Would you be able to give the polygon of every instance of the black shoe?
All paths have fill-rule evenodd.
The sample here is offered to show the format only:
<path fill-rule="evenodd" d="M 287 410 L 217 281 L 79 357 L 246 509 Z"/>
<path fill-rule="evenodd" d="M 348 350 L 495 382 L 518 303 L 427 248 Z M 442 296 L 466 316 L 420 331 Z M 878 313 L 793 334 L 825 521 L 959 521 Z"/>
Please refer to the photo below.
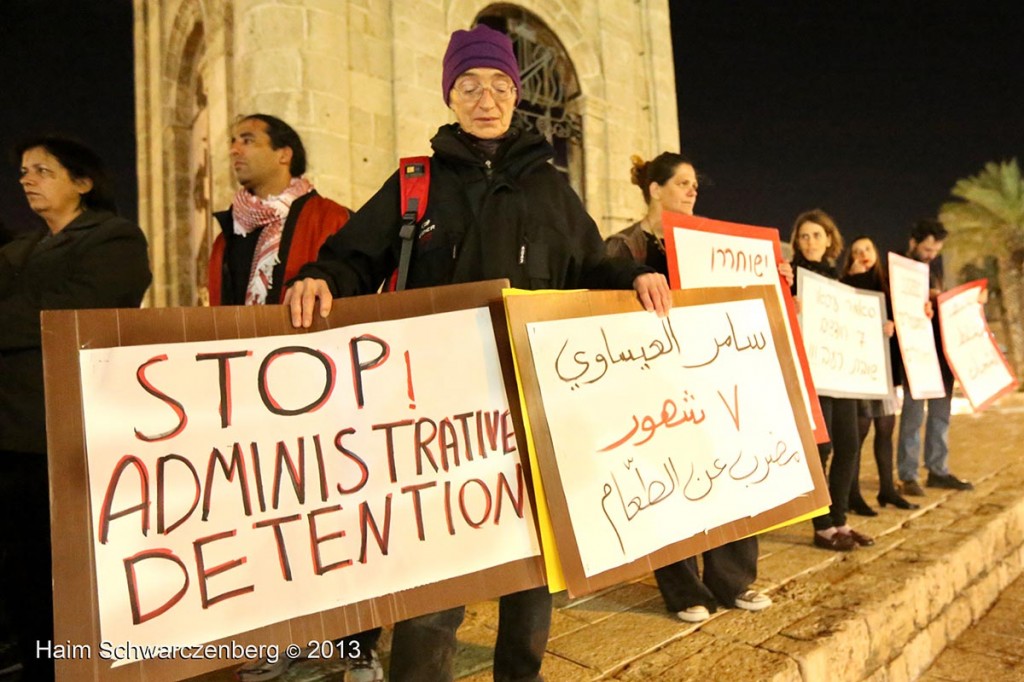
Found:
<path fill-rule="evenodd" d="M 916 480 L 911 480 L 909 481 L 901 481 L 900 489 L 903 495 L 912 496 L 926 496 L 924 491 Z"/>
<path fill-rule="evenodd" d="M 813 538 L 813 542 L 814 546 L 827 550 L 847 552 L 855 549 L 858 545 L 850 535 L 837 532 L 828 538 L 815 531 Z"/>
<path fill-rule="evenodd" d="M 870 517 L 878 516 L 878 512 L 871 508 L 866 501 L 861 497 L 859 497 L 855 500 L 851 500 L 849 504 L 849 510 L 853 513 L 861 516 Z"/>
<path fill-rule="evenodd" d="M 950 472 L 944 475 L 935 474 L 930 471 L 925 485 L 928 487 L 950 489 L 963 491 L 964 490 L 973 490 L 974 486 L 969 482 L 958 478 Z"/>
<path fill-rule="evenodd" d="M 886 494 L 882 494 L 880 493 L 877 498 L 879 505 L 883 508 L 890 504 L 896 508 L 906 510 L 919 509 L 920 505 L 910 502 L 896 493 Z"/>

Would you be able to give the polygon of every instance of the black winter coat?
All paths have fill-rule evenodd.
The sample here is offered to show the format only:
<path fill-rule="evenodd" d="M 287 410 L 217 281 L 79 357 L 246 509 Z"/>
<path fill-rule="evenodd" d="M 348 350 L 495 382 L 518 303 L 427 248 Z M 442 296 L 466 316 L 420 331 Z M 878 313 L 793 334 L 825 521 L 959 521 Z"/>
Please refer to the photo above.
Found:
<path fill-rule="evenodd" d="M 428 206 L 417 231 L 407 282 L 408 289 L 508 277 L 513 287 L 528 289 L 560 289 L 583 288 L 629 289 L 637 275 L 653 271 L 624 258 L 607 259 L 598 229 L 571 188 L 548 161 L 554 152 L 540 134 L 524 130 L 517 118 L 492 161 L 486 161 L 454 123 L 440 128 L 434 139 Z M 317 261 L 304 267 L 297 276 L 325 279 L 335 297 L 375 293 L 397 268 L 401 247 L 400 181 L 397 172 L 320 250 Z"/>
<path fill-rule="evenodd" d="M 87 210 L 54 236 L 47 232 L 24 235 L 0 249 L 0 451 L 46 453 L 45 421 L 40 324 L 41 310 L 138 307 L 151 280 L 145 237 L 139 227 L 109 212 Z"/>

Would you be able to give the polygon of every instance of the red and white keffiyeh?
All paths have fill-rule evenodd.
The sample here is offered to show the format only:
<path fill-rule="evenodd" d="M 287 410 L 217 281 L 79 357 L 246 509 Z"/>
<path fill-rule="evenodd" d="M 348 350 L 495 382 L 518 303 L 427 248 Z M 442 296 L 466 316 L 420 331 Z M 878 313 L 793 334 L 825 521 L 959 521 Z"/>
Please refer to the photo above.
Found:
<path fill-rule="evenodd" d="M 304 178 L 292 178 L 291 183 L 281 194 L 261 199 L 243 187 L 238 190 L 232 204 L 234 234 L 244 237 L 263 227 L 257 241 L 245 298 L 245 305 L 265 304 L 271 287 L 274 267 L 279 263 L 279 252 L 283 227 L 293 201 L 315 189 L 312 184 Z"/>

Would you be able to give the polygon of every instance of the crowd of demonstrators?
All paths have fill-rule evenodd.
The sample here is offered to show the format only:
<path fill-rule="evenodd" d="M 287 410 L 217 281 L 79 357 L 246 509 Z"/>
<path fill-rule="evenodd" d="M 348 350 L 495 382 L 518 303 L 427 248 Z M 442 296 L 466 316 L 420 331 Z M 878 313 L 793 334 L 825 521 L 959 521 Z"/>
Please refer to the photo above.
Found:
<path fill-rule="evenodd" d="M 898 405 L 895 390 L 891 388 L 890 395 L 883 399 L 863 399 L 858 401 L 858 422 L 859 446 L 855 471 L 860 471 L 860 452 L 870 430 L 874 427 L 873 451 L 879 477 L 879 491 L 877 499 L 880 506 L 891 505 L 899 509 L 917 509 L 919 505 L 909 502 L 899 494 L 895 485 L 893 436 Z M 862 235 L 851 242 L 840 281 L 857 288 L 885 294 L 887 318 L 883 326 L 885 336 L 890 339 L 890 357 L 895 358 L 900 352 L 894 335 L 895 326 L 892 320 L 892 307 L 887 276 L 880 260 L 877 247 L 871 238 Z M 864 500 L 860 492 L 859 477 L 855 477 L 850 499 L 850 509 L 856 513 L 869 516 L 877 515 Z M 900 384 L 903 378 L 895 373 L 902 370 L 902 363 L 892 362 L 892 380 L 894 385 Z"/>
<path fill-rule="evenodd" d="M 49 489 L 40 322 L 40 314 L 43 310 L 138 307 L 151 281 L 145 236 L 138 226 L 116 215 L 111 182 L 97 153 L 82 144 L 65 137 L 49 136 L 27 140 L 15 150 L 20 160 L 20 181 L 30 208 L 41 218 L 47 229 L 26 232 L 0 248 L 0 538 L 15 549 L 0 565 L 0 577 L 5 605 L 16 619 L 23 680 L 50 680 L 55 676 L 52 660 L 36 656 L 35 642 L 53 640 Z"/>
<path fill-rule="evenodd" d="M 552 165 L 553 148 L 517 114 L 522 80 L 509 37 L 485 26 L 453 33 L 443 59 L 442 96 L 457 122 L 441 126 L 431 140 L 429 203 L 412 236 L 404 234 L 399 174 L 392 175 L 356 213 L 319 195 L 305 176 L 307 151 L 290 125 L 270 114 L 248 114 L 234 123 L 229 152 L 239 188 L 229 209 L 214 215 L 220 228 L 208 264 L 212 305 L 286 304 L 294 327 L 309 328 L 315 315 L 328 316 L 334 299 L 374 293 L 395 276 L 408 289 L 505 278 L 520 289 L 633 289 L 645 310 L 664 316 L 671 307 L 661 211 L 692 215 L 698 195 L 697 168 L 683 155 L 666 151 L 650 161 L 633 156 L 632 176 L 648 208 L 641 220 L 603 242 L 596 225 L 562 175 Z M 44 310 L 138 306 L 151 280 L 146 241 L 139 227 L 115 214 L 110 181 L 97 154 L 82 144 L 59 135 L 30 140 L 17 148 L 26 200 L 48 229 L 0 238 L 0 577 L 7 614 L 16 614 L 19 660 L 12 665 L 0 658 L 0 672 L 22 669 L 22 679 L 53 680 L 52 661 L 36 656 L 35 641 L 53 640 L 48 480 L 39 313 Z M 814 545 L 846 552 L 875 542 L 847 524 L 846 511 L 875 515 L 861 495 L 857 478 L 861 446 L 873 424 L 881 506 L 917 508 L 901 496 L 894 482 L 892 436 L 897 408 L 894 399 L 867 401 L 820 397 L 830 443 L 818 447 L 832 501 L 827 514 L 814 519 Z M 703 553 L 703 573 L 695 556 L 657 570 L 654 574 L 668 609 L 685 622 L 701 622 L 718 608 L 765 609 L 772 599 L 751 587 L 757 576 L 758 540 L 752 536 Z M 493 675 L 498 681 L 538 681 L 551 623 L 552 598 L 546 586 L 500 597 Z M 398 682 L 452 680 L 457 631 L 466 610 L 460 606 L 394 624 L 389 678 Z M 795 294 L 794 269 L 800 267 L 834 279 L 843 241 L 832 217 L 817 209 L 798 216 L 792 232 L 793 262 L 777 264 Z M 927 486 L 963 490 L 972 486 L 949 472 L 947 443 L 952 375 L 940 354 L 947 396 L 928 401 L 924 445 Z M 924 495 L 917 481 L 925 403 L 911 398 L 894 337 L 893 378 L 905 391 L 899 434 L 898 470 L 904 495 Z M 858 288 L 887 292 L 887 280 L 875 244 L 863 236 L 852 243 L 842 280 Z M 344 674 L 346 682 L 381 682 L 384 674 L 376 650 L 380 628 L 349 636 L 360 653 Z M 908 256 L 933 265 L 947 233 L 937 221 L 921 221 L 911 233 Z M 252 661 L 237 671 L 241 681 L 274 679 L 288 662 L 284 662 Z M 941 277 L 934 277 L 932 298 L 941 291 Z M 3 546 L 18 548 L 17 562 Z"/>
<path fill-rule="evenodd" d="M 759 611 L 772 606 L 772 601 L 768 595 L 750 588 L 757 576 L 758 542 L 756 535 L 731 542 L 702 553 L 703 575 L 694 556 L 655 570 L 655 578 L 667 608 L 683 621 L 695 623 L 707 620 L 718 607 L 736 607 L 751 611 Z M 631 179 L 640 189 L 647 207 L 645 216 L 631 226 L 609 237 L 606 242 L 609 255 L 630 258 L 667 275 L 668 265 L 664 242 L 663 211 L 693 215 L 699 188 L 698 176 L 693 163 L 680 153 L 664 152 L 648 162 L 637 156 L 632 157 Z"/>
<path fill-rule="evenodd" d="M 850 551 L 859 546 L 874 545 L 874 539 L 853 529 L 847 522 L 848 505 L 853 484 L 858 474 L 855 468 L 858 460 L 857 403 L 854 399 L 819 396 L 820 405 L 830 442 L 818 445 L 823 471 L 827 472 L 828 486 L 831 502 L 828 513 L 814 518 L 812 522 L 815 530 L 813 540 L 815 546 L 836 551 Z M 794 270 L 800 268 L 835 280 L 839 279 L 835 264 L 843 249 L 843 239 L 834 221 L 826 212 L 816 209 L 800 214 L 795 221 L 790 239 L 794 252 L 792 264 Z M 792 290 L 795 297 L 799 295 L 795 282 Z"/>
<path fill-rule="evenodd" d="M 951 473 L 948 467 L 948 432 L 951 410 L 953 375 L 942 349 L 939 323 L 937 315 L 932 315 L 932 323 L 945 393 L 944 397 L 918 400 L 911 396 L 907 376 L 903 375 L 903 401 L 898 438 L 897 465 L 903 495 L 923 496 L 924 492 L 918 481 L 921 453 L 921 428 L 924 423 L 924 464 L 927 471 L 926 487 L 960 490 L 972 490 L 973 485 Z M 907 256 L 930 266 L 930 282 L 929 301 L 934 309 L 936 299 L 943 289 L 942 273 L 936 266 L 947 232 L 939 221 L 927 219 L 918 222 L 911 231 Z"/>
<path fill-rule="evenodd" d="M 566 181 L 549 162 L 554 152 L 542 135 L 527 128 L 516 110 L 521 86 L 519 69 L 508 36 L 482 25 L 453 33 L 443 60 L 442 95 L 458 122 L 441 126 L 432 139 L 429 203 L 421 222 L 433 225 L 428 239 L 416 238 L 405 279 L 410 288 L 507 278 L 513 287 L 528 289 L 634 289 L 647 309 L 664 314 L 672 303 L 665 277 L 631 260 L 607 258 L 598 228 Z M 328 315 L 334 298 L 375 293 L 400 264 L 402 215 L 399 178 L 396 172 L 351 218 L 346 227 L 326 241 L 316 261 L 302 268 L 286 295 L 295 327 L 309 327 L 315 314 Z M 538 680 L 550 626 L 552 598 L 546 586 L 501 597 L 494 665 L 495 680 Z M 457 629 L 464 618 L 464 606 L 395 623 L 392 633 L 390 680 L 452 680 Z M 371 644 L 379 630 L 360 636 Z"/>

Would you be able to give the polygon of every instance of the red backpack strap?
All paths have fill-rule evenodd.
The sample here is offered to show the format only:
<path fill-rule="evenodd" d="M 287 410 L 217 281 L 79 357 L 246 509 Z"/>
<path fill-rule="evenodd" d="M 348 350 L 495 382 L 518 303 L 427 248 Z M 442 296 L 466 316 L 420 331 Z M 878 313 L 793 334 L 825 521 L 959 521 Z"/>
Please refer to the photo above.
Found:
<path fill-rule="evenodd" d="M 428 200 L 430 180 L 430 158 L 423 156 L 418 157 L 405 157 L 400 160 L 399 170 L 402 220 L 400 235 L 402 242 L 398 269 L 392 276 L 388 289 L 394 291 L 400 291 L 405 289 L 411 257 L 412 247 L 415 240 L 418 224 L 425 214 Z"/>

